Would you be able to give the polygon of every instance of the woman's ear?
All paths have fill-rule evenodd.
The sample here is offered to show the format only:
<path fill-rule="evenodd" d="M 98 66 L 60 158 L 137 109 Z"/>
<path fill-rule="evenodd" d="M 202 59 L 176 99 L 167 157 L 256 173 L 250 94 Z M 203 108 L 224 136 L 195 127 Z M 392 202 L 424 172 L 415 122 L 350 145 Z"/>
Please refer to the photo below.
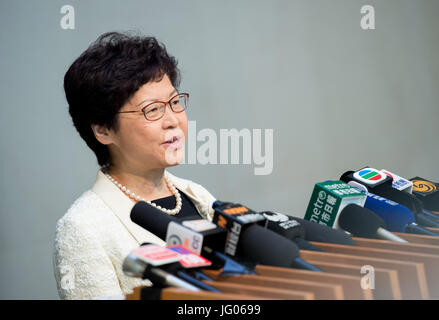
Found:
<path fill-rule="evenodd" d="M 105 126 L 94 124 L 92 124 L 91 127 L 94 134 L 97 140 L 101 143 L 105 145 L 108 145 L 114 143 L 114 136 L 113 131 Z"/>

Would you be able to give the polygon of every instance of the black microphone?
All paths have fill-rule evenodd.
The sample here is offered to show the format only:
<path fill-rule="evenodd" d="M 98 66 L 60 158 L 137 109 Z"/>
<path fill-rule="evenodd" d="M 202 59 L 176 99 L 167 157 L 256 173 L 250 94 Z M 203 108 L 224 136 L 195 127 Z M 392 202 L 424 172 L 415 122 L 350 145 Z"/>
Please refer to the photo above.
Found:
<path fill-rule="evenodd" d="M 143 201 L 138 201 L 131 210 L 130 217 L 132 221 L 148 231 L 152 233 L 169 244 L 176 245 L 183 245 L 198 254 L 216 262 L 224 263 L 224 259 L 216 257 L 216 252 L 223 252 L 227 235 L 227 231 L 204 219 L 195 220 L 189 219 L 187 221 L 193 229 L 197 221 L 203 222 L 208 225 L 201 226 L 201 230 L 195 231 L 181 224 L 186 222 L 165 213 Z"/>
<path fill-rule="evenodd" d="M 323 272 L 323 271 L 300 258 L 299 249 L 295 243 L 272 231 L 258 225 L 253 225 L 244 230 L 241 237 L 241 244 L 240 246 L 243 257 L 256 263 L 282 267 L 289 267 L 314 271 Z"/>
<path fill-rule="evenodd" d="M 414 213 L 417 223 L 423 226 L 439 228 L 439 222 L 423 210 L 422 202 L 413 195 L 409 193 L 401 191 L 392 187 L 392 178 L 383 172 L 369 167 L 366 167 L 357 171 L 348 171 L 342 174 L 341 178 L 339 179 L 347 183 L 353 181 L 367 188 L 368 191 L 372 193 L 394 201 L 406 207 Z"/>
<path fill-rule="evenodd" d="M 412 181 L 399 176 L 384 169 L 381 171 L 390 176 L 393 180 L 392 187 L 410 194 L 413 200 L 419 214 L 417 222 L 430 227 L 439 227 L 439 216 L 431 212 L 430 210 L 432 202 L 427 200 L 433 200 L 435 199 L 438 204 L 439 202 L 439 193 L 434 194 L 434 191 L 430 189 L 431 192 L 424 193 L 418 191 L 422 190 L 426 191 L 425 188 L 431 187 L 435 186 L 437 189 L 437 184 L 427 180 L 417 177 L 417 180 Z"/>
<path fill-rule="evenodd" d="M 343 230 L 338 230 L 321 224 L 306 220 L 300 218 L 294 217 L 303 227 L 305 230 L 305 240 L 309 241 L 318 242 L 346 245 L 354 246 L 355 243 L 351 235 Z"/>
<path fill-rule="evenodd" d="M 262 213 L 267 220 L 266 227 L 271 230 L 295 242 L 298 247 L 303 250 L 322 251 L 326 251 L 314 245 L 305 240 L 305 234 L 306 236 L 305 228 L 296 220 L 294 218 L 280 213 L 268 211 L 263 211 L 259 213 Z"/>
<path fill-rule="evenodd" d="M 435 182 L 422 178 L 418 176 L 410 179 L 413 184 L 413 193 L 423 204 L 426 209 L 431 211 L 435 211 L 435 212 L 439 211 L 439 184 Z"/>
<path fill-rule="evenodd" d="M 130 217 L 133 222 L 155 235 L 161 239 L 166 240 L 167 229 L 169 222 L 174 222 L 179 223 L 178 219 L 171 215 L 164 214 L 160 210 L 155 208 L 147 203 L 143 201 L 138 201 L 131 210 Z"/>
<path fill-rule="evenodd" d="M 291 241 L 261 226 L 252 224 L 247 226 L 236 236 L 237 226 L 233 226 L 235 233 L 229 232 L 227 235 L 228 242 L 237 244 L 234 257 L 239 259 L 248 260 L 254 263 L 259 263 L 283 267 L 296 267 L 305 268 L 315 271 L 322 271 L 299 258 L 299 251 L 296 245 Z M 169 238 L 165 231 L 170 223 L 179 224 L 178 220 L 166 214 L 144 202 L 141 201 L 136 203 L 131 212 L 131 220 L 152 233 L 163 239 Z M 221 252 L 224 251 L 225 244 L 218 241 L 210 241 L 210 246 L 203 246 L 203 255 L 217 251 Z M 203 238 L 201 233 L 188 229 L 196 236 Z M 210 235 L 217 240 L 222 233 Z M 220 231 L 225 229 L 217 227 Z"/>
<path fill-rule="evenodd" d="M 272 231 L 265 228 L 267 221 L 263 214 L 258 213 L 243 205 L 216 200 L 212 206 L 215 211 L 213 221 L 219 225 L 229 230 L 228 240 L 226 244 L 226 253 L 234 256 L 243 257 L 255 263 L 284 267 L 290 267 L 322 272 L 320 269 L 308 263 L 300 258 L 299 248 L 294 242 Z"/>
<path fill-rule="evenodd" d="M 407 243 L 407 241 L 397 236 L 385 229 L 386 225 L 385 221 L 380 217 L 370 210 L 354 204 L 349 204 L 341 211 L 338 222 L 340 227 L 345 230 L 358 237 L 369 238 L 379 238 L 399 242 Z"/>

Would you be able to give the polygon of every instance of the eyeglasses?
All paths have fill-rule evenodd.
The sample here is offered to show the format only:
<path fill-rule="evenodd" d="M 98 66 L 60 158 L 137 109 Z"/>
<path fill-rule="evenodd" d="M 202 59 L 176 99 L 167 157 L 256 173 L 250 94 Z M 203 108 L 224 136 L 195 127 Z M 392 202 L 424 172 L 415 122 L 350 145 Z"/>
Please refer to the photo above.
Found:
<path fill-rule="evenodd" d="M 160 101 L 155 101 L 149 104 L 144 107 L 139 111 L 121 111 L 116 113 L 131 113 L 142 112 L 144 115 L 146 120 L 155 121 L 161 119 L 164 115 L 168 104 L 173 112 L 178 113 L 182 112 L 186 110 L 188 105 L 189 95 L 188 93 L 180 93 L 180 94 L 173 96 L 170 100 L 166 102 Z"/>

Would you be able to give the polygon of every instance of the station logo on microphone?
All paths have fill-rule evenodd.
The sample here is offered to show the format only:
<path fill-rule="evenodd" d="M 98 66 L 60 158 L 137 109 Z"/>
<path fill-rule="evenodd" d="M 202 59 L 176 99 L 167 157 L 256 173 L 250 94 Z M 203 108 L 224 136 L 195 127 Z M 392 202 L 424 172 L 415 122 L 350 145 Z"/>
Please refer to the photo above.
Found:
<path fill-rule="evenodd" d="M 411 179 L 412 182 L 414 186 L 413 188 L 413 192 L 417 195 L 424 196 L 432 194 L 438 191 L 438 188 L 439 184 L 437 184 L 433 182 L 419 177 L 416 177 Z"/>
<path fill-rule="evenodd" d="M 392 187 L 401 191 L 407 192 L 407 193 L 411 194 L 413 189 L 413 182 L 404 178 L 401 177 L 385 169 L 382 169 L 381 171 L 392 178 Z"/>
<path fill-rule="evenodd" d="M 364 206 L 367 196 L 356 188 L 354 188 L 342 181 L 326 181 L 315 185 L 304 219 L 313 222 L 325 225 L 331 227 L 338 228 L 338 217 L 342 209 L 349 204 L 357 204 L 361 206 Z"/>
<path fill-rule="evenodd" d="M 355 179 L 362 183 L 364 183 L 367 185 L 373 186 L 378 184 L 383 181 L 386 180 L 387 175 L 378 170 L 371 168 L 365 168 L 358 171 L 353 174 L 353 175 Z"/>

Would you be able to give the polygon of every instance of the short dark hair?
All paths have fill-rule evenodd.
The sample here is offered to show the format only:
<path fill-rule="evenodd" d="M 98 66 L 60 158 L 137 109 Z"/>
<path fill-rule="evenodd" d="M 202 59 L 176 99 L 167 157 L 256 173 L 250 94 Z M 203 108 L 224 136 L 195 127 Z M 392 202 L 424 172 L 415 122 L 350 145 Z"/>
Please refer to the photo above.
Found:
<path fill-rule="evenodd" d="M 141 86 L 151 81 L 160 81 L 166 73 L 175 88 L 180 85 L 180 73 L 177 67 L 177 60 L 168 54 L 164 45 L 158 42 L 156 38 L 117 32 L 110 32 L 102 35 L 94 42 L 75 60 L 66 73 L 64 79 L 64 88 L 71 116 L 75 127 L 84 141 L 95 152 L 99 166 L 111 165 L 111 158 L 107 146 L 100 143 L 95 137 L 91 128 L 92 124 L 102 125 L 114 130 L 118 131 L 118 122 L 117 113 Z"/>

